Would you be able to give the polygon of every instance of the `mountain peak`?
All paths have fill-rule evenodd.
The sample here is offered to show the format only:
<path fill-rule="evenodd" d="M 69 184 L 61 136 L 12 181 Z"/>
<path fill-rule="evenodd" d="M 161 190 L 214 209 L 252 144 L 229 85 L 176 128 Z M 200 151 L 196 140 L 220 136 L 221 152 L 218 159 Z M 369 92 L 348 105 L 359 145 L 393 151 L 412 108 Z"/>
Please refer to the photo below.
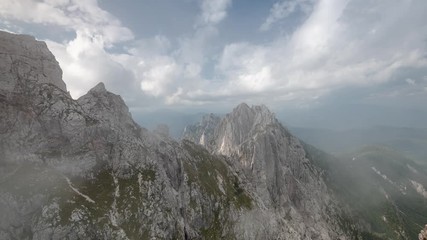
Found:
<path fill-rule="evenodd" d="M 106 89 L 104 83 L 100 82 L 94 87 L 86 94 L 82 96 L 77 100 L 80 105 L 89 113 L 93 114 L 99 119 L 109 122 L 111 122 L 123 124 L 134 125 L 131 115 L 127 106 L 121 96 L 110 92 Z"/>
<path fill-rule="evenodd" d="M 107 92 L 107 91 L 103 82 L 99 82 L 99 83 L 89 91 L 93 92 Z"/>
<path fill-rule="evenodd" d="M 268 114 L 272 114 L 272 113 L 266 105 L 262 104 L 260 105 L 256 105 L 252 106 L 252 108 L 255 112 L 259 112 Z"/>
<path fill-rule="evenodd" d="M 247 103 L 241 103 L 223 118 L 210 114 L 203 117 L 201 122 L 195 125 L 187 126 L 183 134 L 183 138 L 196 142 L 206 147 L 212 151 L 226 155 L 232 154 L 240 144 L 247 141 L 257 135 L 258 133 L 266 131 L 270 127 L 277 128 L 281 128 L 281 127 L 274 115 L 265 105 L 254 105 L 250 107 Z M 219 146 L 214 146 L 215 144 L 219 144 Z"/>
<path fill-rule="evenodd" d="M 234 108 L 233 111 L 250 111 L 251 109 L 248 104 L 247 104 L 244 102 L 241 103 Z"/>
<path fill-rule="evenodd" d="M 254 105 L 250 107 L 245 103 L 241 103 L 225 116 L 221 118 L 211 114 L 203 117 L 201 122 L 195 125 L 187 126 L 183 134 L 183 138 L 201 144 L 213 152 L 230 156 L 239 151 L 241 144 L 251 141 L 262 133 L 275 129 L 279 130 L 278 132 L 284 131 L 273 113 L 264 105 Z"/>
<path fill-rule="evenodd" d="M 241 103 L 229 114 L 225 117 L 230 121 L 236 123 L 236 125 L 244 128 L 249 131 L 251 129 L 255 126 L 261 127 L 277 122 L 276 117 L 275 119 L 275 114 L 270 111 L 265 105 L 253 105 L 250 107 L 245 103 Z"/>
<path fill-rule="evenodd" d="M 243 113 L 256 115 L 257 114 L 261 114 L 266 116 L 273 115 L 273 113 L 269 110 L 267 106 L 263 104 L 259 105 L 252 105 L 251 107 L 247 104 L 243 102 L 238 105 L 233 109 L 232 113 L 236 113 L 239 114 Z"/>
<path fill-rule="evenodd" d="M 0 53 L 6 45 L 11 53 L 22 51 L 23 55 L 8 55 L 0 60 L 0 171 L 1 175 L 0 200 L 0 239 L 46 238 L 111 239 L 123 238 L 144 239 L 203 239 L 207 238 L 246 239 L 319 239 L 322 232 L 322 239 L 341 239 L 340 225 L 331 222 L 334 206 L 325 201 L 331 197 L 320 186 L 322 179 L 317 178 L 297 141 L 285 135 L 279 125 L 265 125 L 272 114 L 261 106 L 250 107 L 243 103 L 231 114 L 222 119 L 211 114 L 198 128 L 201 136 L 200 143 L 228 156 L 217 156 L 188 141 L 179 143 L 168 137 L 167 126 L 160 126 L 153 134 L 147 133 L 134 122 L 125 103 L 120 96 L 107 91 L 103 83 L 99 83 L 88 93 L 75 100 L 59 88 L 60 76 L 48 72 L 59 66 L 51 59 L 40 58 L 40 54 L 31 55 L 30 47 L 11 40 L 3 45 L 0 38 Z M 10 99 L 2 93 L 8 90 L 15 94 Z M 30 43 L 37 42 L 28 37 L 22 37 Z"/>
<path fill-rule="evenodd" d="M 228 157 L 230 161 L 246 178 L 267 208 L 282 209 L 294 208 L 296 216 L 305 217 L 308 212 L 318 212 L 320 217 L 326 219 L 331 215 L 313 207 L 329 197 L 322 191 L 325 186 L 315 168 L 311 164 L 299 140 L 291 135 L 279 122 L 271 111 L 264 105 L 250 106 L 242 102 L 207 132 L 206 124 L 202 123 L 186 129 L 186 135 L 195 142 L 206 147 L 210 152 Z M 315 195 L 319 202 L 314 205 L 307 204 Z M 295 237 L 291 239 L 303 239 L 300 237 Z"/>
<path fill-rule="evenodd" d="M 45 42 L 37 41 L 34 37 L 27 35 L 23 35 L 0 31 L 0 51 L 3 55 L 0 61 L 0 65 L 2 69 L 0 76 L 2 80 L 0 83 L 0 90 L 13 91 L 20 85 L 25 86 L 32 84 L 51 84 L 59 88 L 64 91 L 66 91 L 66 86 L 62 79 L 62 71 L 54 56 L 49 50 Z"/>

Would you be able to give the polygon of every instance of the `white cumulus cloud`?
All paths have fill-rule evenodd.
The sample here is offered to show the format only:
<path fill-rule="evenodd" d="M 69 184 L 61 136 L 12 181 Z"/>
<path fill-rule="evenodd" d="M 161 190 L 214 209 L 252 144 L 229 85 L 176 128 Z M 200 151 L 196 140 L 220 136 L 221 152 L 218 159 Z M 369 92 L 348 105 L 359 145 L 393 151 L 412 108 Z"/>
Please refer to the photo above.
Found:
<path fill-rule="evenodd" d="M 16 20 L 34 24 L 61 26 L 76 34 L 73 39 L 62 42 L 48 41 L 48 45 L 58 59 L 64 72 L 64 79 L 73 96 L 78 98 L 99 81 L 104 81 L 108 85 L 121 89 L 125 86 L 132 92 L 132 98 L 149 98 L 158 104 L 197 105 L 228 101 L 232 104 L 243 101 L 277 102 L 286 101 L 311 102 L 336 90 L 350 87 L 377 86 L 397 79 L 418 79 L 411 76 L 398 75 L 409 69 L 415 70 L 426 76 L 421 70 L 427 67 L 426 51 L 427 27 L 427 2 L 416 0 L 380 0 L 376 1 L 362 0 L 278 0 L 255 28 L 254 34 L 262 35 L 262 41 L 243 40 L 222 40 L 224 23 L 233 4 L 231 0 L 201 0 L 197 2 L 199 7 L 189 31 L 175 38 L 159 34 L 141 39 L 135 39 L 133 32 L 122 24 L 114 15 L 100 8 L 96 0 L 46 0 L 42 1 L 28 0 L 2 0 L 0 4 L 0 17 L 3 22 Z M 293 19 L 295 14 L 304 14 L 290 31 L 273 33 L 257 29 L 260 24 L 262 30 L 272 30 Z M 125 47 L 119 52 L 112 51 L 118 45 Z M 425 85 L 423 81 L 417 80 L 421 90 Z M 406 85 L 413 85 L 411 80 Z"/>
<path fill-rule="evenodd" d="M 283 19 L 287 18 L 289 16 L 299 10 L 305 13 L 309 13 L 311 11 L 314 4 L 314 0 L 281 0 L 283 1 L 276 2 L 270 10 L 270 14 L 269 15 L 263 23 L 259 29 L 263 31 L 270 30 L 272 26 Z"/>

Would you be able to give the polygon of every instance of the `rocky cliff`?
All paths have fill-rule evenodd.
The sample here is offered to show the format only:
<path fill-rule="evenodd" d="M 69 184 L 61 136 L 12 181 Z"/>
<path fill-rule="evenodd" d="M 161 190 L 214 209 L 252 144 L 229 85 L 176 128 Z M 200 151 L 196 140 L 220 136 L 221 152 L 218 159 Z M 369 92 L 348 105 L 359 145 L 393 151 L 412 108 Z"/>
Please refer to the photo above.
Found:
<path fill-rule="evenodd" d="M 329 239 L 348 238 L 337 219 L 338 213 L 317 170 L 306 157 L 297 139 L 291 136 L 265 107 L 251 107 L 241 105 L 223 119 L 212 116 L 205 120 L 211 124 L 187 129 L 199 129 L 191 134 L 198 137 L 196 143 L 186 140 L 179 142 L 172 140 L 165 134 L 151 133 L 134 122 L 122 98 L 106 90 L 102 82 L 77 100 L 71 98 L 61 77 L 61 71 L 55 59 L 44 44 L 31 37 L 0 32 L 0 158 L 0 239 Z"/>
<path fill-rule="evenodd" d="M 267 210 L 270 222 L 273 218 L 280 230 L 277 236 L 294 239 L 338 239 L 342 234 L 340 227 L 340 219 L 342 214 L 339 210 L 321 176 L 321 171 L 315 167 L 305 152 L 301 143 L 285 129 L 265 106 L 249 106 L 243 102 L 223 118 L 219 120 L 211 115 L 202 119 L 200 123 L 191 127 L 187 127 L 183 138 L 202 144 L 213 154 L 227 156 L 235 169 L 239 169 L 241 177 L 246 181 L 261 203 Z"/>
<path fill-rule="evenodd" d="M 52 53 L 48 49 L 45 43 L 40 41 L 36 41 L 34 37 L 26 35 L 15 35 L 4 32 L 0 32 L 0 52 L 1 60 L 0 65 L 1 83 L 1 89 L 9 91 L 13 90 L 21 80 L 25 80 L 27 84 L 36 82 L 41 83 L 49 83 L 54 85 L 63 91 L 67 90 L 65 84 L 62 80 L 62 71 L 59 66 Z"/>

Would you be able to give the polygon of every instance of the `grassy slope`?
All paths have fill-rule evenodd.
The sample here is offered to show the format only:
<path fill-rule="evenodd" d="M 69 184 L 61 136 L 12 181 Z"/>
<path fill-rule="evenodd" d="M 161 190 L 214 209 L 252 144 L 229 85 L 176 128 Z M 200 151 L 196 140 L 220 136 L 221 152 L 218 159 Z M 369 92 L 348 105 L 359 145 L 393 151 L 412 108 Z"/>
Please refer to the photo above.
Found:
<path fill-rule="evenodd" d="M 364 237 L 364 239 L 404 239 L 416 239 L 417 234 L 421 228 L 427 221 L 427 200 L 415 191 L 410 180 L 415 180 L 427 188 L 427 175 L 422 166 L 389 148 L 372 146 L 363 148 L 348 154 L 343 154 L 338 158 L 327 154 L 309 145 L 304 146 L 313 161 L 320 167 L 325 170 L 325 177 L 328 184 L 337 194 L 342 201 L 348 204 L 357 218 L 372 234 Z M 387 177 L 387 180 L 374 171 L 373 167 Z M 408 164 L 419 172 L 415 173 L 408 168 Z"/>

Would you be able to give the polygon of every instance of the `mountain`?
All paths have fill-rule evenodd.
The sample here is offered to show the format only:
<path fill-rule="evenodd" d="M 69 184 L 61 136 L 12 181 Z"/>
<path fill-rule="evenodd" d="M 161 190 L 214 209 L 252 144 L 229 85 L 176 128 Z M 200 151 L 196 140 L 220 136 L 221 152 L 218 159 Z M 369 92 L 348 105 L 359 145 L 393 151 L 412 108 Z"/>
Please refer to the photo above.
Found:
<path fill-rule="evenodd" d="M 327 187 L 314 187 L 308 191 L 298 191 L 297 195 L 304 199 L 322 199 L 321 194 L 314 197 L 309 195 L 320 189 L 332 197 L 336 196 L 341 209 L 349 212 L 341 214 L 341 219 L 350 218 L 349 222 L 358 228 L 355 239 L 415 239 L 427 220 L 427 173 L 426 168 L 418 162 L 401 154 L 409 153 L 401 148 L 408 145 L 399 145 L 399 139 L 414 139 L 414 141 L 423 141 L 425 132 L 404 128 L 379 128 L 375 131 L 364 131 L 358 134 L 346 135 L 328 142 L 328 132 L 324 133 L 325 138 L 321 141 L 321 134 L 317 134 L 319 143 L 328 144 L 337 148 L 347 145 L 347 149 L 335 156 L 326 153 L 293 137 L 264 106 L 249 106 L 241 104 L 222 119 L 211 115 L 205 116 L 200 123 L 186 128 L 183 137 L 204 146 L 215 154 L 222 154 L 239 160 L 244 175 L 252 183 L 255 190 L 267 202 L 273 203 L 275 208 L 281 208 L 278 199 L 285 198 L 280 202 L 290 202 L 289 206 L 299 212 L 298 205 L 294 201 L 291 189 L 310 188 L 310 180 L 298 185 L 301 181 L 297 177 L 295 185 L 280 179 L 281 174 L 269 171 L 268 164 L 277 166 L 281 169 L 289 168 L 293 177 L 303 175 L 304 169 L 297 167 L 301 160 L 301 155 L 284 156 L 275 153 L 293 153 L 301 151 L 320 174 Z M 370 143 L 381 142 L 382 139 L 396 149 L 385 146 L 365 145 Z M 422 156 L 423 149 L 419 148 L 409 156 Z M 284 196 L 271 191 L 277 186 L 281 186 L 280 191 Z M 350 143 L 355 143 L 351 146 L 359 149 L 348 152 L 351 147 Z"/>
<path fill-rule="evenodd" d="M 427 220 L 427 192 L 425 186 L 427 186 L 427 173 L 424 168 L 414 161 L 406 157 L 395 150 L 384 146 L 366 146 L 352 152 L 340 155 L 336 157 L 325 153 L 307 144 L 303 144 L 306 150 L 315 163 L 323 169 L 326 183 L 342 203 L 346 203 L 352 211 L 353 219 L 371 233 L 368 239 L 416 239 Z"/>
<path fill-rule="evenodd" d="M 383 146 L 394 149 L 400 153 L 413 159 L 419 163 L 427 166 L 427 150 L 425 146 L 427 145 L 427 129 L 421 128 L 396 127 L 386 126 L 377 126 L 368 128 L 343 130 L 320 129 L 310 128 L 301 128 L 291 127 L 291 132 L 304 141 L 328 152 L 339 154 L 354 151 L 369 145 Z"/>
<path fill-rule="evenodd" d="M 354 215 L 376 237 L 382 239 L 416 239 L 419 232 L 427 221 L 427 157 L 426 147 L 427 141 L 427 129 L 388 127 L 383 126 L 366 129 L 356 129 L 341 131 L 293 128 L 292 132 L 311 144 L 331 152 L 335 152 L 335 156 L 324 153 L 305 143 L 305 148 L 309 155 L 313 156 L 317 163 L 325 172 L 327 185 L 336 192 L 341 201 L 350 204 Z"/>
<path fill-rule="evenodd" d="M 0 32 L 0 162 L 0 239 L 350 239 L 351 226 L 342 218 L 342 214 L 322 179 L 320 171 L 311 163 L 298 140 L 279 124 L 271 112 L 263 106 L 250 108 L 243 103 L 221 120 L 213 116 L 206 117 L 205 140 L 196 143 L 186 140 L 178 142 L 167 136 L 167 129 L 161 127 L 152 133 L 136 124 L 122 98 L 109 92 L 101 82 L 78 100 L 72 99 L 66 88 L 59 65 L 45 44 L 29 36 Z"/>
<path fill-rule="evenodd" d="M 158 109 L 154 110 L 136 111 L 132 112 L 134 120 L 148 129 L 156 129 L 160 125 L 167 125 L 169 129 L 169 133 L 172 138 L 178 139 L 181 137 L 183 129 L 188 125 L 196 123 L 201 117 L 205 115 L 204 113 L 190 113 L 182 112 L 172 109 Z"/>
<path fill-rule="evenodd" d="M 283 127 L 272 113 L 264 106 L 249 106 L 243 103 L 236 107 L 233 111 L 222 118 L 217 117 L 211 114 L 204 117 L 200 123 L 185 128 L 183 138 L 198 143 L 208 149 L 211 153 L 228 157 L 241 176 L 260 199 L 265 207 L 272 210 L 268 213 L 268 218 L 278 222 L 283 229 L 282 232 L 293 233 L 290 235 L 282 235 L 286 239 L 330 239 L 337 239 L 342 233 L 343 226 L 347 224 L 346 230 L 351 229 L 351 222 L 345 222 L 345 213 L 340 208 L 324 182 L 321 171 L 312 162 L 307 156 L 302 144 Z M 308 233 L 306 229 L 312 229 Z"/>

